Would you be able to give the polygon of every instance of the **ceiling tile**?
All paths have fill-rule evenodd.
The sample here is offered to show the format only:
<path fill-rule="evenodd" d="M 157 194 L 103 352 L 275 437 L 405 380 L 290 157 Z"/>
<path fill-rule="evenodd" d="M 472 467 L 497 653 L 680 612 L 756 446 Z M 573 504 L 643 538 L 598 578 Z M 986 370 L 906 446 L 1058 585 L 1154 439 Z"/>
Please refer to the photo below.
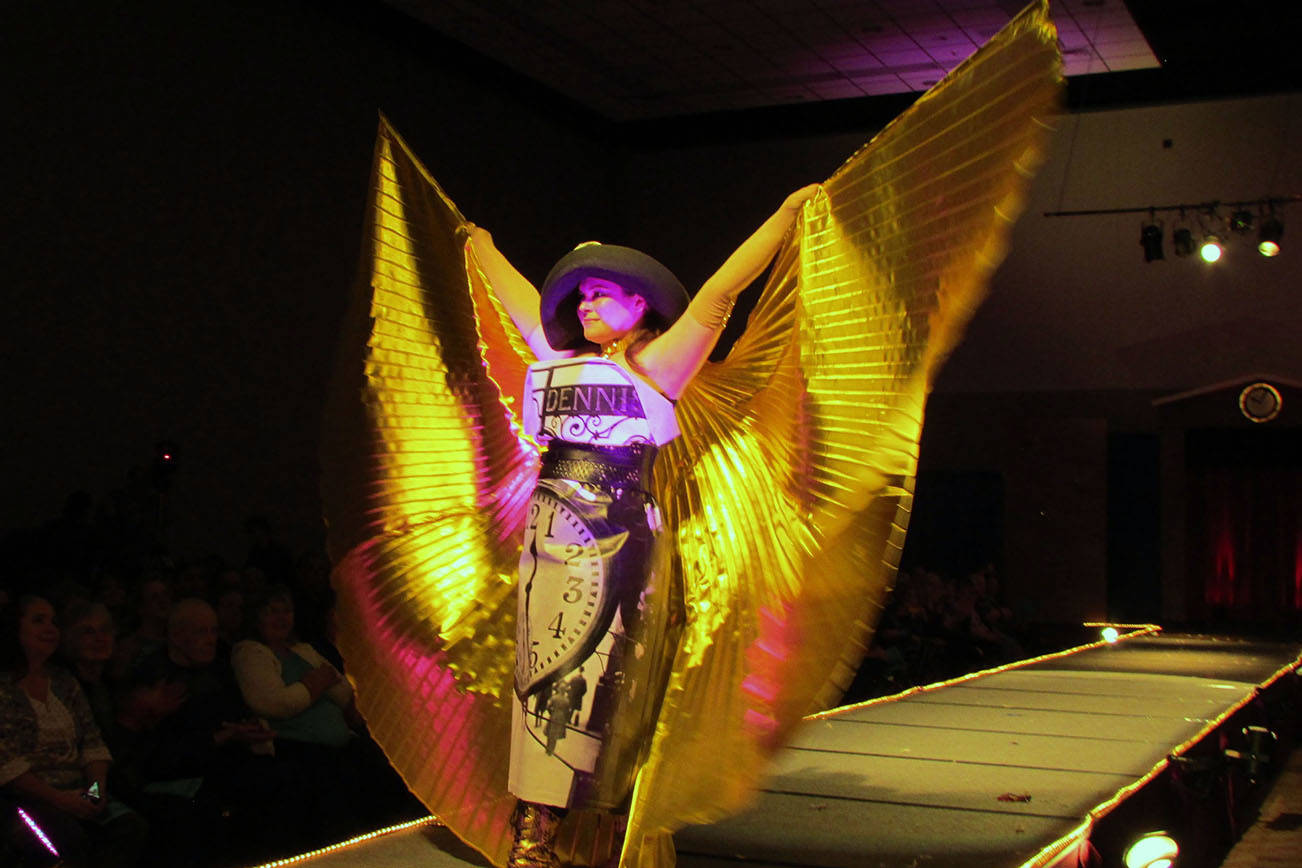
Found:
<path fill-rule="evenodd" d="M 834 67 L 840 71 L 857 74 L 876 74 L 875 71 L 885 70 L 884 65 L 874 56 L 864 51 L 859 54 L 836 59 L 832 62 Z"/>
<path fill-rule="evenodd" d="M 882 95 L 909 92 L 911 88 L 901 79 L 895 75 L 878 75 L 876 76 L 855 77 L 854 82 L 868 95 Z"/>
<path fill-rule="evenodd" d="M 976 47 L 971 45 L 961 46 L 937 47 L 928 49 L 928 53 L 936 63 L 949 68 L 963 61 L 975 51 Z"/>
<path fill-rule="evenodd" d="M 1004 0 L 528 0 L 383 0 L 474 49 L 609 116 L 620 118 L 701 111 L 706 103 L 715 106 L 829 98 L 845 88 L 831 83 L 844 71 L 871 94 L 909 92 L 965 58 L 1009 19 L 1014 3 Z M 1104 72 L 1112 65 L 1132 65 L 1151 51 L 1122 0 L 1054 0 L 1052 11 L 1067 53 L 1067 73 Z M 709 92 L 723 81 L 736 86 L 741 79 L 771 85 L 785 80 L 790 90 L 781 92 L 768 85 L 743 97 Z M 886 65 L 906 73 L 907 81 L 875 71 Z M 802 81 L 819 82 L 818 93 L 799 86 Z"/>
<path fill-rule="evenodd" d="M 813 83 L 808 86 L 820 99 L 841 99 L 861 97 L 865 95 L 864 91 L 850 81 L 841 80 L 825 82 Z"/>
<path fill-rule="evenodd" d="M 898 69 L 921 65 L 929 65 L 933 62 L 926 52 L 918 49 L 907 51 L 889 51 L 885 52 L 873 51 L 884 65 L 892 69 Z"/>
<path fill-rule="evenodd" d="M 900 73 L 900 78 L 909 86 L 909 90 L 916 92 L 925 91 L 942 79 L 947 71 L 937 66 L 930 69 L 923 71 L 911 71 Z"/>

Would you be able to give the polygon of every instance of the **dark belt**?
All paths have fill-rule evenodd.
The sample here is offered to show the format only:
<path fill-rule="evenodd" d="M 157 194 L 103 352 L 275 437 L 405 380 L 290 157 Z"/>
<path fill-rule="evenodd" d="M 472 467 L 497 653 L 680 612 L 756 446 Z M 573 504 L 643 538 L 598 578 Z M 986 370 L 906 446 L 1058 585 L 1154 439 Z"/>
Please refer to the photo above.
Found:
<path fill-rule="evenodd" d="M 546 478 L 563 479 L 615 489 L 632 488 L 645 490 L 657 452 L 656 446 L 649 444 L 633 444 L 625 446 L 604 446 L 553 441 L 542 455 L 541 477 Z"/>

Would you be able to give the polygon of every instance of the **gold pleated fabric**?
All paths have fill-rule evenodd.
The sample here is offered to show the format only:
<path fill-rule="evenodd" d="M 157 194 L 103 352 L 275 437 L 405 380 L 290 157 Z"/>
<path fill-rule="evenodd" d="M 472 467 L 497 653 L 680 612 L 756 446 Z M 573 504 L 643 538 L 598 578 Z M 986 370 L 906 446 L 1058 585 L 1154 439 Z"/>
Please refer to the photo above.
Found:
<path fill-rule="evenodd" d="M 651 749 L 638 780 L 624 860 L 626 866 L 664 866 L 666 834 L 685 824 L 714 821 L 744 808 L 759 785 L 768 760 L 803 716 L 838 700 L 860 661 L 899 560 L 910 509 L 925 402 L 931 383 L 984 295 L 1041 154 L 1061 90 L 1060 58 L 1045 2 L 1030 7 L 844 164 L 811 202 L 779 257 L 743 335 L 725 361 L 703 370 L 676 406 L 682 437 L 661 451 L 655 487 L 676 543 L 689 616 Z"/>
<path fill-rule="evenodd" d="M 323 441 L 323 491 L 337 600 L 338 643 L 370 729 L 412 791 L 458 835 L 500 865 L 510 844 L 508 824 L 514 801 L 506 792 L 512 687 L 516 572 L 525 511 L 537 472 L 537 450 L 515 423 L 511 406 L 521 398 L 529 351 L 465 252 L 461 215 L 383 118 L 373 166 L 361 288 L 346 322 Z"/>
<path fill-rule="evenodd" d="M 622 865 L 641 868 L 673 865 L 672 831 L 686 824 L 712 821 L 745 807 L 771 758 L 803 716 L 836 700 L 859 662 L 903 548 L 927 390 L 985 291 L 1042 149 L 1061 83 L 1055 34 L 1042 1 L 1032 6 L 848 161 L 810 203 L 781 252 L 745 331 L 726 360 L 703 370 L 676 406 L 682 437 L 662 449 L 652 481 L 675 547 L 674 573 L 683 586 L 688 615 L 658 722 L 636 783 Z M 339 601 L 339 643 L 371 731 L 417 795 L 458 835 L 498 865 L 506 859 L 512 798 L 506 793 L 516 577 L 523 513 L 537 474 L 537 449 L 521 434 L 514 412 L 530 355 L 464 246 L 459 213 L 384 120 L 376 150 L 367 244 L 356 307 L 348 319 L 326 431 L 324 492 Z M 562 852 L 579 865 L 599 860 L 611 830 L 583 812 L 572 812 Z"/>

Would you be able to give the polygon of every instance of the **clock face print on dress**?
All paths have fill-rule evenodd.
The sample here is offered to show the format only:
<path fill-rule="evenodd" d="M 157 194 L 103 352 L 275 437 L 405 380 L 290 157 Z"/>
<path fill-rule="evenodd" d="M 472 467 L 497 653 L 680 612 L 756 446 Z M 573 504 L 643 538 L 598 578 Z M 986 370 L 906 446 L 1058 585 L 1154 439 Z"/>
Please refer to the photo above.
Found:
<path fill-rule="evenodd" d="M 600 639 L 608 630 L 615 603 L 606 576 L 607 564 L 600 547 L 601 529 L 592 527 L 567 501 L 545 486 L 539 486 L 530 503 L 520 567 L 523 617 L 517 627 L 517 642 L 529 653 L 517 655 L 516 686 L 521 699 L 525 699 L 572 670 L 592 653 Z"/>
<path fill-rule="evenodd" d="M 535 362 L 527 371 L 523 413 L 524 430 L 545 449 L 524 523 L 517 584 L 516 656 L 509 789 L 518 799 L 556 806 L 612 809 L 627 802 L 641 747 L 654 724 L 658 698 L 671 661 L 677 599 L 668 577 L 668 551 L 657 507 L 643 487 L 654 444 L 678 435 L 672 403 L 616 363 L 592 356 Z"/>

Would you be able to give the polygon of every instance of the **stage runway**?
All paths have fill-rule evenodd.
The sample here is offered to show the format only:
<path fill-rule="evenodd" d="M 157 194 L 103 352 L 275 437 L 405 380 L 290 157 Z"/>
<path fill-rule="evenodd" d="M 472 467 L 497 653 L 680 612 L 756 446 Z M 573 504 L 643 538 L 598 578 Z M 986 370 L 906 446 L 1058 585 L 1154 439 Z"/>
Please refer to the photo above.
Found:
<path fill-rule="evenodd" d="M 1030 864 L 1065 864 L 1102 817 L 1164 776 L 1171 753 L 1194 755 L 1223 724 L 1235 727 L 1268 690 L 1295 689 L 1301 646 L 1195 636 L 1140 635 L 1109 645 L 1098 645 L 831 712 L 811 720 L 779 760 L 752 810 L 712 826 L 687 828 L 674 837 L 683 868 L 806 866 L 813 868 L 1014 868 Z M 438 826 L 408 828 L 300 863 L 329 868 L 395 865 L 435 868 L 487 864 Z"/>

